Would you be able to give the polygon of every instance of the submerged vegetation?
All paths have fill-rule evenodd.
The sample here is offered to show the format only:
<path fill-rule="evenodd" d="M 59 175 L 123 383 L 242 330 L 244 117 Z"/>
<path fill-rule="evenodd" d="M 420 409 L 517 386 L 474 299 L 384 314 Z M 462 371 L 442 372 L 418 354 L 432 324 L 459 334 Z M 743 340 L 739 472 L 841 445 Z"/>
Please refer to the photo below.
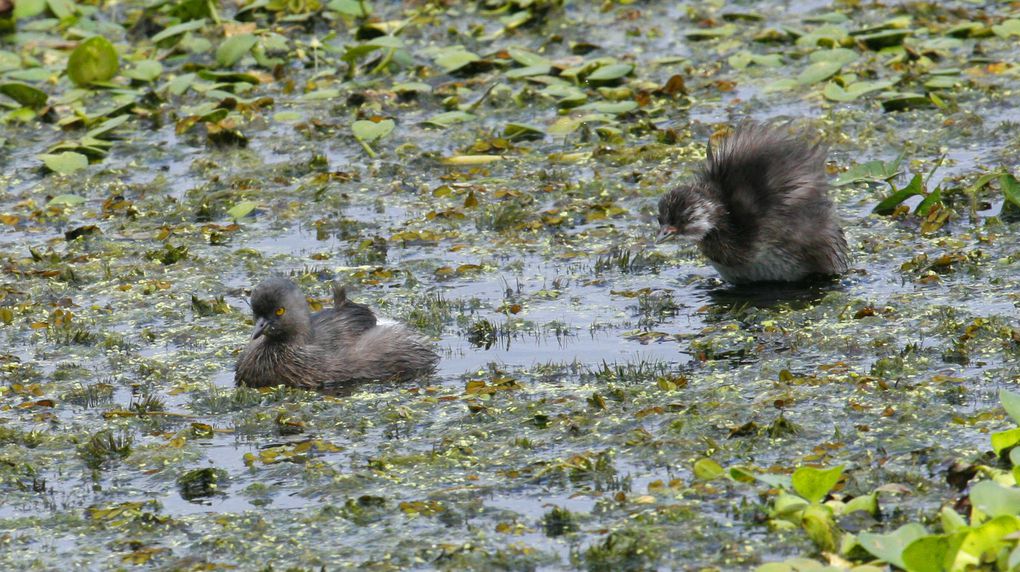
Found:
<path fill-rule="evenodd" d="M 1020 397 L 1020 249 L 1018 6 L 1007 2 L 696 2 L 540 0 L 369 1 L 365 0 L 143 1 L 0 0 L 0 497 L 0 567 L 5 569 L 124 568 L 202 569 L 749 569 L 773 572 L 813 569 L 1014 570 L 1020 562 Z M 854 257 L 852 271 L 836 283 L 807 286 L 724 287 L 691 246 L 655 246 L 655 199 L 704 159 L 705 143 L 744 117 L 795 121 L 829 148 L 833 193 Z M 350 283 L 353 298 L 432 337 L 444 359 L 436 375 L 412 384 L 370 384 L 327 395 L 286 388 L 234 388 L 232 366 L 249 333 L 248 289 L 274 272 L 292 276 L 317 308 L 329 303 L 329 281 Z"/>

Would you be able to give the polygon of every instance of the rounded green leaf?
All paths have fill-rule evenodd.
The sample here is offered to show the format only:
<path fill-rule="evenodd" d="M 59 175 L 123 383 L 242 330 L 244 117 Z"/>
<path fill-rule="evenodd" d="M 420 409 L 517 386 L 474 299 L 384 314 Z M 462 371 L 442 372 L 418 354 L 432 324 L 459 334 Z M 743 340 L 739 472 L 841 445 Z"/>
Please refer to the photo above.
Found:
<path fill-rule="evenodd" d="M 821 469 L 810 467 L 800 467 L 792 475 L 792 485 L 797 494 L 811 502 L 819 502 L 829 493 L 839 480 L 842 474 L 843 465 L 827 469 Z"/>
<path fill-rule="evenodd" d="M 928 535 L 927 530 L 919 523 L 909 523 L 888 534 L 862 533 L 858 536 L 858 542 L 863 548 L 876 557 L 881 559 L 900 568 L 906 568 L 902 557 L 905 549 L 916 540 Z"/>
<path fill-rule="evenodd" d="M 395 126 L 394 121 L 388 119 L 377 122 L 368 120 L 361 120 L 355 121 L 352 125 L 352 130 L 355 137 L 360 140 L 369 143 L 382 138 L 392 132 Z"/>
<path fill-rule="evenodd" d="M 798 83 L 805 85 L 810 85 L 825 80 L 839 72 L 843 64 L 838 61 L 820 61 L 811 64 L 800 73 L 797 78 Z"/>
<path fill-rule="evenodd" d="M 970 499 L 973 506 L 992 517 L 1003 515 L 1013 516 L 1020 515 L 1020 488 L 1003 486 L 993 481 L 982 481 L 971 488 Z"/>
<path fill-rule="evenodd" d="M 24 106 L 34 109 L 38 109 L 46 105 L 48 97 L 46 93 L 30 85 L 18 82 L 9 82 L 0 85 L 0 93 L 9 97 Z"/>
<path fill-rule="evenodd" d="M 85 198 L 72 194 L 63 194 L 52 198 L 47 204 L 47 206 L 64 206 L 69 207 L 81 204 L 85 202 Z"/>
<path fill-rule="evenodd" d="M 236 221 L 248 215 L 257 207 L 257 203 L 250 201 L 242 201 L 228 210 L 227 214 Z"/>
<path fill-rule="evenodd" d="M 80 86 L 87 86 L 93 83 L 106 81 L 114 77 L 119 69 L 119 58 L 113 45 L 105 38 L 101 36 L 93 36 L 79 44 L 70 55 L 66 69 L 69 78 L 76 84 Z"/>
<path fill-rule="evenodd" d="M 86 156 L 75 152 L 67 151 L 57 154 L 44 154 L 39 157 L 51 171 L 63 174 L 69 174 L 88 167 L 88 160 Z"/>
<path fill-rule="evenodd" d="M 586 79 L 590 82 L 605 82 L 617 80 L 633 72 L 635 66 L 631 64 L 612 64 L 600 67 L 590 74 Z"/>
<path fill-rule="evenodd" d="M 220 67 L 228 67 L 232 66 L 251 50 L 257 40 L 255 34 L 243 34 L 230 37 L 221 43 L 216 52 L 216 61 Z"/>
<path fill-rule="evenodd" d="M 142 60 L 135 63 L 134 67 L 124 72 L 124 75 L 132 79 L 145 82 L 151 82 L 158 78 L 163 73 L 163 67 L 161 63 L 155 60 Z"/>
<path fill-rule="evenodd" d="M 712 480 L 724 474 L 725 470 L 720 464 L 713 460 L 706 458 L 702 458 L 695 462 L 694 465 L 693 470 L 696 477 L 701 480 Z"/>

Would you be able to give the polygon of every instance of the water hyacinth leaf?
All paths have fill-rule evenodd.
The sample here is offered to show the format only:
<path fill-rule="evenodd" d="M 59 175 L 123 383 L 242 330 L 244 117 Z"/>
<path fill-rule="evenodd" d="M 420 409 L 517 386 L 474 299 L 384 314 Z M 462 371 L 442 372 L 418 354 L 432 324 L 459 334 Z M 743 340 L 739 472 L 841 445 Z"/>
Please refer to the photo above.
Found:
<path fill-rule="evenodd" d="M 47 204 L 47 206 L 62 207 L 71 207 L 76 206 L 85 202 L 85 198 L 72 194 L 63 194 L 52 198 Z"/>
<path fill-rule="evenodd" d="M 901 556 L 905 569 L 911 572 L 943 572 L 946 568 L 947 557 L 952 545 L 950 538 L 946 535 L 931 535 L 917 538 L 904 549 Z"/>
<path fill-rule="evenodd" d="M 326 7 L 330 10 L 349 16 L 356 17 L 367 17 L 371 15 L 372 11 L 370 3 L 365 0 L 331 0 Z"/>
<path fill-rule="evenodd" d="M 804 510 L 802 515 L 801 524 L 808 536 L 820 550 L 827 551 L 835 550 L 839 531 L 829 508 L 821 505 L 809 505 Z"/>
<path fill-rule="evenodd" d="M 431 117 L 422 123 L 423 124 L 440 128 L 446 128 L 450 126 L 472 120 L 476 118 L 474 114 L 463 111 L 455 110 L 454 111 L 444 112 Z"/>
<path fill-rule="evenodd" d="M 97 138 L 109 132 L 130 120 L 131 116 L 124 114 L 106 120 L 86 133 L 86 138 Z"/>
<path fill-rule="evenodd" d="M 967 532 L 959 546 L 956 556 L 956 561 L 967 561 L 975 564 L 981 561 L 988 552 L 996 553 L 1006 537 L 1014 535 L 1020 528 L 1020 521 L 1015 514 L 1008 514 L 999 516 L 974 528 Z"/>
<path fill-rule="evenodd" d="M 94 36 L 82 42 L 73 50 L 68 60 L 66 71 L 70 79 L 79 86 L 87 86 L 97 82 L 104 82 L 114 77 L 119 69 L 119 60 L 116 50 L 109 40 L 101 36 Z"/>
<path fill-rule="evenodd" d="M 1020 207 L 1020 182 L 1011 174 L 1008 173 L 1000 175 L 999 180 L 1001 191 L 1007 201 L 1017 207 Z M 1008 394 L 1011 402 L 1016 403 L 1014 411 L 1008 408 L 1007 409 L 1011 416 L 1020 425 L 1020 395 L 1003 390 L 1000 393 L 1000 398 L 1005 408 L 1006 404 L 1006 398 L 1003 393 Z"/>
<path fill-rule="evenodd" d="M 1006 487 L 993 481 L 983 481 L 971 487 L 970 500 L 972 505 L 986 514 L 993 517 L 1002 516 L 1013 516 L 1020 515 L 1020 488 L 1014 487 Z"/>
<path fill-rule="evenodd" d="M 1017 425 L 1020 425 L 1020 393 L 1013 392 L 1003 388 L 999 392 L 999 398 L 1001 404 L 1007 413 Z M 1002 178 L 1011 177 L 1011 175 L 1003 175 Z M 1015 178 L 1012 184 L 1016 185 Z"/>
<path fill-rule="evenodd" d="M 990 436 L 990 441 L 993 451 L 996 455 L 1000 455 L 1005 451 L 1015 447 L 1020 443 L 1020 428 L 1015 428 L 1004 431 L 998 432 L 993 432 Z"/>
<path fill-rule="evenodd" d="M 798 87 L 801 85 L 797 79 L 789 78 L 782 78 L 765 86 L 764 91 L 768 92 L 787 91 Z"/>
<path fill-rule="evenodd" d="M 229 209 L 226 214 L 236 221 L 241 219 L 253 212 L 258 205 L 252 201 L 242 201 Z"/>
<path fill-rule="evenodd" d="M 932 103 L 927 96 L 923 94 L 913 93 L 894 93 L 889 95 L 882 102 L 883 109 L 888 112 L 891 111 L 901 111 L 918 107 L 928 106 Z"/>
<path fill-rule="evenodd" d="M 75 4 L 69 0 L 47 0 L 46 2 L 49 9 L 58 19 L 63 20 L 72 17 L 75 12 Z"/>
<path fill-rule="evenodd" d="M 145 82 L 152 82 L 159 78 L 163 71 L 163 67 L 161 63 L 155 60 L 142 60 L 135 63 L 131 69 L 125 71 L 123 75 L 135 80 Z"/>
<path fill-rule="evenodd" d="M 204 19 L 194 20 L 171 26 L 161 31 L 150 38 L 153 43 L 159 43 L 167 39 L 183 35 L 189 32 L 199 30 L 205 27 L 206 20 Z"/>
<path fill-rule="evenodd" d="M 924 194 L 924 188 L 921 174 L 919 173 L 914 175 L 909 184 L 902 188 L 896 191 L 891 195 L 880 202 L 874 207 L 873 212 L 883 216 L 892 214 L 897 206 L 912 196 Z"/>
<path fill-rule="evenodd" d="M 736 33 L 738 29 L 736 25 L 732 24 L 727 24 L 723 26 L 713 28 L 697 29 L 688 31 L 684 34 L 687 39 L 691 41 L 702 41 L 720 38 L 730 36 Z"/>
<path fill-rule="evenodd" d="M 997 36 L 1004 39 L 1013 36 L 1020 36 L 1020 19 L 1008 19 L 997 25 L 993 25 L 991 28 L 992 32 Z"/>
<path fill-rule="evenodd" d="M 474 62 L 481 60 L 480 56 L 467 50 L 461 46 L 441 49 L 434 58 L 434 62 L 443 69 L 444 72 L 451 73 L 460 69 Z"/>
<path fill-rule="evenodd" d="M 833 182 L 833 186 L 841 186 L 853 183 L 863 182 L 886 181 L 900 174 L 899 167 L 906 154 L 902 153 L 896 159 L 886 162 L 879 160 L 874 160 L 855 165 L 839 176 Z"/>
<path fill-rule="evenodd" d="M 634 65 L 630 64 L 613 64 L 602 66 L 598 68 L 586 77 L 588 82 L 610 82 L 618 80 L 632 73 L 634 69 Z"/>
<path fill-rule="evenodd" d="M 829 82 L 823 90 L 823 96 L 832 101 L 845 102 L 852 101 L 865 94 L 888 89 L 892 87 L 893 83 L 889 81 L 864 81 L 852 83 L 845 88 L 834 82 Z"/>
<path fill-rule="evenodd" d="M 797 82 L 802 85 L 809 85 L 823 81 L 831 77 L 840 71 L 842 63 L 835 61 L 821 61 L 810 64 L 797 76 Z"/>
<path fill-rule="evenodd" d="M 792 478 L 792 485 L 795 492 L 810 502 L 820 502 L 832 489 L 838 482 L 842 475 L 844 466 L 840 465 L 829 469 L 820 469 L 812 467 L 801 467 L 794 471 Z"/>
<path fill-rule="evenodd" d="M 927 216 L 928 214 L 935 205 L 942 205 L 942 193 L 940 188 L 937 188 L 925 196 L 923 200 L 919 203 L 915 209 L 915 214 L 922 216 Z"/>
<path fill-rule="evenodd" d="M 928 532 L 920 523 L 909 523 L 888 534 L 862 533 L 858 536 L 858 543 L 866 550 L 877 558 L 901 568 L 905 568 L 902 556 L 906 548 L 917 539 L 927 536 Z"/>
<path fill-rule="evenodd" d="M 11 15 L 14 20 L 24 20 L 38 15 L 45 11 L 47 7 L 46 0 L 22 0 L 13 3 L 14 9 Z"/>
<path fill-rule="evenodd" d="M 58 154 L 44 154 L 39 157 L 49 170 L 61 174 L 70 174 L 85 168 L 88 166 L 88 158 L 84 155 L 76 152 L 66 151 Z"/>
<path fill-rule="evenodd" d="M 495 155 L 456 155 L 444 158 L 441 161 L 442 164 L 454 166 L 475 166 L 488 164 L 505 159 L 501 156 Z"/>
<path fill-rule="evenodd" d="M 591 111 L 598 113 L 605 113 L 614 115 L 627 113 L 638 108 L 637 102 L 628 100 L 619 102 L 594 102 L 577 107 L 578 110 Z"/>
<path fill-rule="evenodd" d="M 503 136 L 511 140 L 535 140 L 545 138 L 545 132 L 541 129 L 531 125 L 520 123 L 509 123 L 504 129 Z"/>
<path fill-rule="evenodd" d="M 48 99 L 48 95 L 44 92 L 27 84 L 16 82 L 7 82 L 0 85 L 0 93 L 12 99 L 23 106 L 33 109 L 38 109 L 44 107 Z"/>
<path fill-rule="evenodd" d="M 242 35 L 232 36 L 224 40 L 217 49 L 215 58 L 219 67 L 228 67 L 232 66 L 251 50 L 257 40 L 255 34 L 240 34 Z"/>
<path fill-rule="evenodd" d="M 695 476 L 696 477 L 701 480 L 712 480 L 721 476 L 725 473 L 725 469 L 718 463 L 712 459 L 702 458 L 694 463 L 693 471 Z"/>
<path fill-rule="evenodd" d="M 515 47 L 510 47 L 507 51 L 510 56 L 515 62 L 524 67 L 543 66 L 550 67 L 551 63 L 549 59 L 530 51 Z"/>
<path fill-rule="evenodd" d="M 505 77 L 512 79 L 516 79 L 544 75 L 548 74 L 551 70 L 551 66 L 547 65 L 536 65 L 534 66 L 530 66 L 512 69 L 504 73 Z"/>
<path fill-rule="evenodd" d="M 352 131 L 355 137 L 361 141 L 370 143 L 382 138 L 392 132 L 395 127 L 395 121 L 388 119 L 379 121 L 361 120 L 355 121 L 352 125 Z"/>
<path fill-rule="evenodd" d="M 834 48 L 825 50 L 816 50 L 809 55 L 809 61 L 813 63 L 824 62 L 836 62 L 845 65 L 853 62 L 859 59 L 859 55 L 856 51 L 845 48 Z"/>
<path fill-rule="evenodd" d="M 766 67 L 781 67 L 783 64 L 783 57 L 779 54 L 753 54 L 751 59 L 754 64 Z"/>
<path fill-rule="evenodd" d="M 856 36 L 857 41 L 872 50 L 877 50 L 902 44 L 905 38 L 913 33 L 909 30 L 884 30 L 878 32 Z"/>

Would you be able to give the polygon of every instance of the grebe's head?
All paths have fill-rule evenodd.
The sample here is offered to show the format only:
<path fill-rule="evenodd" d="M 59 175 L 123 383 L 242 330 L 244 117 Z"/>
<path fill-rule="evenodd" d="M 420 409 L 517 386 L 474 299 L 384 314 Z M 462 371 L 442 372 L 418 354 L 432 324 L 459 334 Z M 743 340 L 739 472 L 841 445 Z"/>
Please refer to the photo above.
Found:
<path fill-rule="evenodd" d="M 658 204 L 658 222 L 660 226 L 657 238 L 659 242 L 676 237 L 681 237 L 696 242 L 702 239 L 715 228 L 718 217 L 719 207 L 702 188 L 692 185 L 682 185 L 663 195 Z"/>
<path fill-rule="evenodd" d="M 282 277 L 273 277 L 262 282 L 252 291 L 251 306 L 255 323 L 252 340 L 264 336 L 268 340 L 274 342 L 282 342 L 308 333 L 310 329 L 310 315 L 307 300 L 299 288 L 291 281 Z"/>

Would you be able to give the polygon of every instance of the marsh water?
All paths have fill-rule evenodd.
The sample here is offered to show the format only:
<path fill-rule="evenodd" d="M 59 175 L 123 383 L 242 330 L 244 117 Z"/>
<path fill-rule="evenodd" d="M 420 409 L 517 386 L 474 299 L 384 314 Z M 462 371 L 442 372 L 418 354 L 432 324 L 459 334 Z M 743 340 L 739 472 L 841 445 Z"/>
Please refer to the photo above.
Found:
<path fill-rule="evenodd" d="M 699 459 L 758 474 L 788 474 L 800 466 L 845 466 L 844 495 L 882 490 L 882 517 L 857 526 L 876 532 L 931 519 L 960 493 L 946 481 L 946 467 L 987 457 L 988 433 L 1008 426 L 996 393 L 1020 381 L 1019 223 L 997 182 L 975 184 L 983 175 L 1018 172 L 1016 34 L 949 34 L 963 22 L 991 26 L 1018 18 L 1003 2 L 891 3 L 864 8 L 853 2 L 374 2 L 371 18 L 350 15 L 354 1 L 259 6 L 237 23 L 234 3 L 172 45 L 150 39 L 182 18 L 164 7 L 84 5 L 63 22 L 46 11 L 19 19 L 1 43 L 4 80 L 30 83 L 48 94 L 50 108 L 28 118 L 11 99 L 0 139 L 0 448 L 0 566 L 12 569 L 156 567 L 170 569 L 537 569 L 740 569 L 818 552 L 802 531 L 767 527 L 769 485 L 694 471 Z M 829 284 L 726 286 L 689 243 L 655 244 L 657 196 L 698 167 L 710 136 L 743 119 L 790 120 L 829 147 L 833 180 L 867 161 L 901 162 L 882 177 L 858 177 L 832 190 L 853 254 L 853 271 Z M 443 358 L 436 375 L 410 384 L 370 384 L 332 393 L 234 388 L 232 367 L 252 328 L 246 298 L 252 286 L 273 273 L 290 275 L 316 303 L 327 303 L 330 281 L 349 283 L 353 298 L 430 336 Z M 161 61 L 162 75 L 148 83 L 117 75 L 104 84 L 78 89 L 63 75 L 69 47 L 85 30 L 111 39 L 126 71 L 142 59 Z M 167 84 L 195 70 L 217 70 L 216 45 L 239 30 L 245 24 L 281 63 L 268 67 L 250 52 L 178 93 Z M 921 172 L 927 194 L 941 188 L 938 211 L 919 214 L 917 195 L 886 215 L 873 209 Z M 66 149 L 88 155 L 89 166 L 64 174 L 39 159 Z M 891 84 L 844 101 L 825 89 L 866 80 Z M 126 113 L 129 119 L 97 137 L 112 144 L 101 154 L 85 131 Z M 874 31 L 907 30 L 898 42 L 876 47 L 856 37 Z M 390 132 L 355 131 L 355 121 L 394 122 Z M 821 60 L 842 63 L 820 79 L 805 69 Z M 380 33 L 401 40 L 359 52 Z"/>

